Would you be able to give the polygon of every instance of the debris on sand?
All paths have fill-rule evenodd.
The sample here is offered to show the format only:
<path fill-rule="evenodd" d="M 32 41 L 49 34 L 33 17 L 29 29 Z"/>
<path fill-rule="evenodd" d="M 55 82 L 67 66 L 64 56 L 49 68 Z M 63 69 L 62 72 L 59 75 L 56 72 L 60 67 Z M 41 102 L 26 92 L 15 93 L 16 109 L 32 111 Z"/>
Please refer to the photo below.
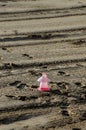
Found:
<path fill-rule="evenodd" d="M 40 81 L 40 85 L 38 89 L 40 91 L 50 91 L 50 87 L 48 86 L 48 82 L 50 82 L 50 79 L 48 79 L 46 73 L 42 73 L 42 75 L 38 80 L 39 83 Z"/>

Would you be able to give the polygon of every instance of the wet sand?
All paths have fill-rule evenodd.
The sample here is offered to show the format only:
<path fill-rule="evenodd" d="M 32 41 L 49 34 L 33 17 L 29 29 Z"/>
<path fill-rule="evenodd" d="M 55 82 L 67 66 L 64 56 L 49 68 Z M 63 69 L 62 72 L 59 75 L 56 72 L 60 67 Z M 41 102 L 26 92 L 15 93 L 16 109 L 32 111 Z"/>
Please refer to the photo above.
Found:
<path fill-rule="evenodd" d="M 2 0 L 0 3 L 0 130 L 66 130 L 86 130 L 86 4 L 85 0 L 48 0 L 8 0 Z M 50 92 L 38 92 L 37 89 L 39 85 L 37 80 L 41 75 L 42 72 L 46 72 L 48 76 L 51 80 L 50 84 L 51 90 Z"/>

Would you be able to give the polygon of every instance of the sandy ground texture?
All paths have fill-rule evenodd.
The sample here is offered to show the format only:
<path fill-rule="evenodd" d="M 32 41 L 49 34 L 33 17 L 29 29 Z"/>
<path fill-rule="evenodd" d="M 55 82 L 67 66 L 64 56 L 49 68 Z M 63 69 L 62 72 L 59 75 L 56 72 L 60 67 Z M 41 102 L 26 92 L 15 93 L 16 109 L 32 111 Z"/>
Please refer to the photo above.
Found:
<path fill-rule="evenodd" d="M 86 1 L 84 0 L 0 0 L 0 130 L 86 130 Z M 42 92 L 36 91 L 39 85 L 37 80 L 41 75 L 42 72 L 46 72 L 48 76 L 51 80 L 50 84 L 51 90 L 50 92 Z"/>

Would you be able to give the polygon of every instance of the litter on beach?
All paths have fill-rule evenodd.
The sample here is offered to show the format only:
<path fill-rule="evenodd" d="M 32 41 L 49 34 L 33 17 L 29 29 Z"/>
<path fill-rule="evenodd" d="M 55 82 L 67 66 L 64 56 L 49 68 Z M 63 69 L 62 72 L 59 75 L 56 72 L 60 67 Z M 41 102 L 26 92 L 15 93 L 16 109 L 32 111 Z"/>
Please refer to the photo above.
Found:
<path fill-rule="evenodd" d="M 50 86 L 49 88 L 48 84 L 50 81 L 50 79 L 48 79 L 46 73 L 42 73 L 42 76 L 36 81 L 40 82 L 40 84 L 38 90 L 39 91 L 50 91 Z"/>

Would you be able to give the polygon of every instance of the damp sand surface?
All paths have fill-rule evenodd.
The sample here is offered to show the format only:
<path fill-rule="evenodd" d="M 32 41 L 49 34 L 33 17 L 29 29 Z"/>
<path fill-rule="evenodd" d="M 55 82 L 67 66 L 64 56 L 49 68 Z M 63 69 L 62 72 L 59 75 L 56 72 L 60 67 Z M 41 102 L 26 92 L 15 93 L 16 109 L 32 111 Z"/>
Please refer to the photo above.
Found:
<path fill-rule="evenodd" d="M 1 0 L 0 3 L 0 130 L 86 130 L 86 4 L 85 0 L 52 0 L 14 0 Z M 51 80 L 49 84 L 51 91 L 49 92 L 40 92 L 36 90 L 39 86 L 37 79 L 41 76 L 42 72 L 46 72 L 46 73 Z"/>

